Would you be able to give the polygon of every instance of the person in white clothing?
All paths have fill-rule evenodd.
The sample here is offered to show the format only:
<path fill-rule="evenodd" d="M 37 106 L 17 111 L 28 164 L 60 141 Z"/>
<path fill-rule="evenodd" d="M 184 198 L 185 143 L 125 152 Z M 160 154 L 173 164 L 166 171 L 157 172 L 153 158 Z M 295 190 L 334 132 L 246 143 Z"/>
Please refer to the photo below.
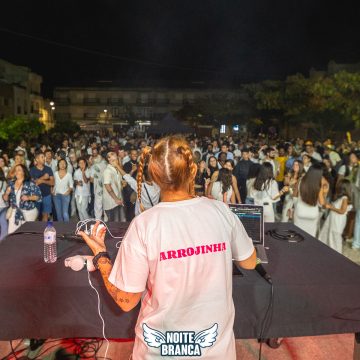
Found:
<path fill-rule="evenodd" d="M 96 219 L 103 219 L 103 174 L 107 166 L 105 159 L 99 154 L 99 147 L 92 147 L 92 165 L 90 171 L 90 175 L 91 175 L 90 179 L 93 184 L 94 188 L 94 214 Z"/>
<path fill-rule="evenodd" d="M 329 191 L 329 183 L 323 176 L 323 171 L 321 165 L 312 165 L 300 181 L 298 195 L 293 194 L 294 206 L 294 224 L 315 238 L 318 231 L 320 216 L 320 207 L 325 205 L 327 195 Z"/>
<path fill-rule="evenodd" d="M 138 197 L 135 204 L 135 216 L 139 215 L 142 212 L 154 206 L 159 203 L 160 197 L 160 190 L 159 186 L 152 181 L 149 175 L 148 171 L 148 167 L 146 164 L 143 168 L 143 174 L 137 176 L 143 176 L 143 180 L 141 186 L 141 198 L 139 201 Z M 136 194 L 138 194 L 138 183 L 131 175 L 126 173 L 121 165 L 119 170 L 122 177 Z M 146 148 L 143 152 L 145 155 L 149 148 Z"/>
<path fill-rule="evenodd" d="M 109 163 L 104 171 L 103 178 L 104 191 L 103 192 L 103 207 L 109 222 L 110 221 L 119 221 L 124 222 L 126 221 L 125 216 L 123 197 L 122 190 L 122 177 L 120 173 L 120 168 L 121 168 L 117 154 L 114 152 L 109 152 L 107 155 L 107 159 Z"/>
<path fill-rule="evenodd" d="M 278 185 L 274 178 L 273 173 L 273 167 L 271 163 L 265 162 L 260 166 L 258 175 L 256 177 L 249 185 L 249 190 L 247 197 L 253 200 L 254 205 L 262 205 L 264 209 L 264 222 L 275 222 L 275 214 L 273 204 L 274 203 L 279 201 L 281 196 L 287 191 L 287 187 L 284 187 L 279 193 Z"/>
<path fill-rule="evenodd" d="M 104 241 L 105 230 L 101 229 L 97 234 L 98 225 L 94 226 L 91 237 L 84 233 L 80 233 L 95 255 L 95 265 L 100 271 L 106 287 L 109 293 L 124 311 L 129 311 L 141 301 L 141 307 L 135 330 L 136 335 L 132 360 L 153 360 L 162 358 L 160 347 L 168 344 L 165 333 L 173 331 L 196 334 L 207 330 L 207 347 L 202 347 L 192 336 L 185 348 L 175 355 L 186 355 L 182 351 L 196 351 L 196 355 L 202 359 L 217 359 L 236 360 L 236 355 L 233 329 L 235 312 L 232 296 L 232 258 L 238 266 L 248 269 L 254 269 L 256 264 L 256 253 L 252 243 L 238 217 L 232 213 L 226 204 L 203 197 L 195 197 L 194 184 L 197 167 L 193 161 L 191 149 L 184 139 L 176 137 L 170 137 L 159 140 L 146 158 L 151 178 L 161 189 L 161 202 L 134 218 L 123 240 L 114 264 L 108 258 Z M 139 166 L 140 173 L 144 163 L 140 161 Z M 138 193 L 139 201 L 142 195 Z"/>
<path fill-rule="evenodd" d="M 87 162 L 85 158 L 79 158 L 78 163 L 79 167 L 74 174 L 74 180 L 76 188 L 75 189 L 75 197 L 76 205 L 78 212 L 80 220 L 84 220 L 90 218 L 87 210 L 90 199 L 90 171 L 87 166 Z"/>
<path fill-rule="evenodd" d="M 235 203 L 235 193 L 232 187 L 232 174 L 230 170 L 225 168 L 221 168 L 218 173 L 217 180 L 209 185 L 209 194 L 211 194 L 211 198 L 216 199 L 214 200 L 222 201 L 227 204 L 231 203 Z"/>
<path fill-rule="evenodd" d="M 330 210 L 330 212 L 320 232 L 319 236 L 319 240 L 326 244 L 337 252 L 342 253 L 343 241 L 342 235 L 346 225 L 347 218 L 347 214 L 351 209 L 352 206 L 350 205 L 351 199 L 351 195 L 352 187 L 351 182 L 347 179 L 341 179 L 337 184 L 335 197 L 333 203 L 325 203 L 325 208 Z"/>
<path fill-rule="evenodd" d="M 58 170 L 54 174 L 54 178 L 55 184 L 53 190 L 53 198 L 55 206 L 57 218 L 57 221 L 69 222 L 69 207 L 71 195 L 74 186 L 73 183 L 73 179 L 71 175 L 67 170 L 68 162 L 64 159 L 60 159 L 57 166 Z"/>

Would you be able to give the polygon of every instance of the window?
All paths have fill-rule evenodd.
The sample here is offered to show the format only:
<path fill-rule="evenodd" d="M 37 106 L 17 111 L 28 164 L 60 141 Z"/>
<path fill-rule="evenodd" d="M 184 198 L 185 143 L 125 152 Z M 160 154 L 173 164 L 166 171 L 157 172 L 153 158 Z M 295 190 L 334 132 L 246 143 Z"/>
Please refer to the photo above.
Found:
<path fill-rule="evenodd" d="M 221 134 L 225 134 L 226 132 L 226 125 L 221 125 L 220 128 L 220 132 Z"/>
<path fill-rule="evenodd" d="M 21 114 L 22 111 L 21 106 L 17 106 L 17 114 Z"/>

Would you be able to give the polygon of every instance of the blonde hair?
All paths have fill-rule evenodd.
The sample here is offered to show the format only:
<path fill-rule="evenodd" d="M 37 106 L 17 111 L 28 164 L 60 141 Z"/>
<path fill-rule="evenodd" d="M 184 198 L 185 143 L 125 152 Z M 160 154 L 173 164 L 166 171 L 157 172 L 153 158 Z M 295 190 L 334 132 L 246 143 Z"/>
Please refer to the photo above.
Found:
<path fill-rule="evenodd" d="M 149 175 L 154 182 L 159 186 L 161 190 L 178 190 L 188 183 L 189 185 L 189 193 L 194 196 L 195 194 L 195 179 L 197 167 L 193 159 L 192 151 L 188 143 L 183 137 L 177 136 L 169 136 L 159 140 L 152 149 L 149 146 L 144 148 L 140 157 L 137 178 L 137 193 L 140 204 L 140 210 L 145 211 L 141 200 L 141 196 L 143 176 L 144 167 L 148 162 L 148 169 Z"/>

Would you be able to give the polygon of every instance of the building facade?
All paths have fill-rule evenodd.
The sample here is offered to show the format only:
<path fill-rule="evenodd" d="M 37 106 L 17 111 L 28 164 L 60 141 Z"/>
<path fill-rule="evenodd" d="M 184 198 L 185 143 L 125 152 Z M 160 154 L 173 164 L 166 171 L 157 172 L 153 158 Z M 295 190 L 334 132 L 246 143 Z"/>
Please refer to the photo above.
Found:
<path fill-rule="evenodd" d="M 186 104 L 190 104 L 194 102 L 198 99 L 218 94 L 228 94 L 233 92 L 229 90 L 201 89 L 178 89 L 156 88 L 135 88 L 105 87 L 99 86 L 97 87 L 58 87 L 54 90 L 55 114 L 56 121 L 66 120 L 70 119 L 78 122 L 81 127 L 86 128 L 90 128 L 99 123 L 111 127 L 118 125 L 122 125 L 131 124 L 135 122 L 145 125 L 149 125 L 155 121 L 160 120 L 166 113 L 176 111 L 182 108 Z"/>
<path fill-rule="evenodd" d="M 27 67 L 15 65 L 0 58 L 0 120 L 12 116 L 23 116 L 29 118 L 36 118 L 45 124 L 46 128 L 50 127 L 48 110 L 44 107 L 44 100 L 41 94 L 41 85 L 43 80 L 41 76 L 33 72 Z"/>

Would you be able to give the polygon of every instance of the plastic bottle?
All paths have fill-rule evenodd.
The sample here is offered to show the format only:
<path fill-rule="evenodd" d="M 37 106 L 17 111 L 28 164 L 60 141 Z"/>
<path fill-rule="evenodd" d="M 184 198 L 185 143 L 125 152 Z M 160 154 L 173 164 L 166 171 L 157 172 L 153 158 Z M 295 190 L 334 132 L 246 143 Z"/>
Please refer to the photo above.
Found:
<path fill-rule="evenodd" d="M 57 258 L 57 251 L 56 234 L 56 230 L 53 226 L 53 225 L 52 221 L 48 221 L 46 227 L 44 231 L 44 261 L 47 263 L 52 263 L 56 262 Z"/>

